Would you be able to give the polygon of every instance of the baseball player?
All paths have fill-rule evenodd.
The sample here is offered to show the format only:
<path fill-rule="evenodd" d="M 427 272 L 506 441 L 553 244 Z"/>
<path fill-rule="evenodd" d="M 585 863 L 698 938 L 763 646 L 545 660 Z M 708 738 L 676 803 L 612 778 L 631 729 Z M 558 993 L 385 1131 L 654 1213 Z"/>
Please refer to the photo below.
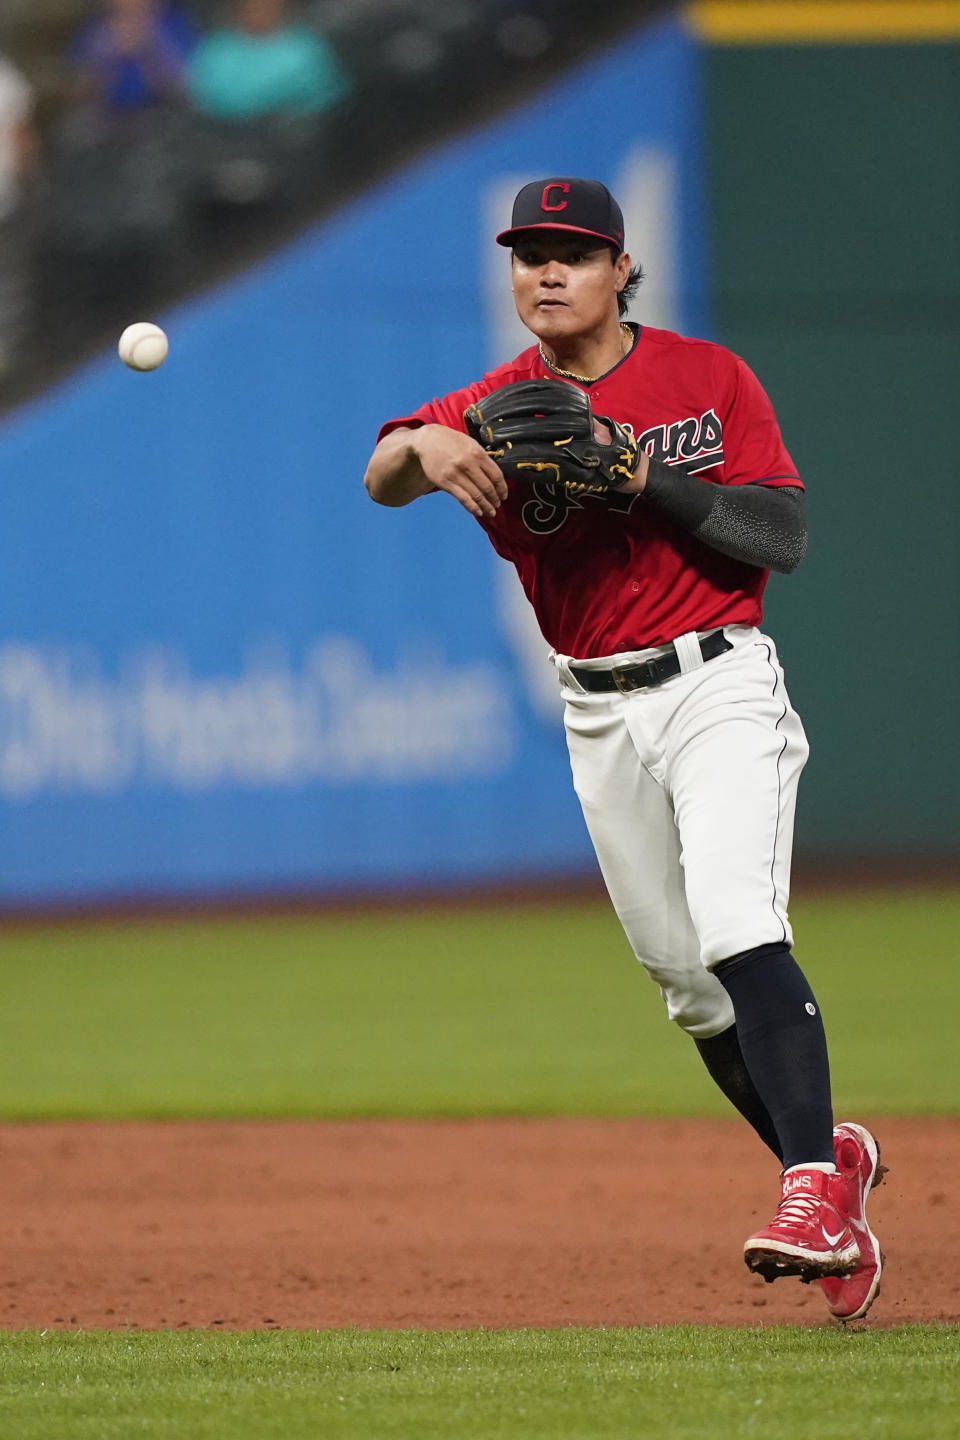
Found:
<path fill-rule="evenodd" d="M 791 572 L 805 554 L 805 494 L 766 393 L 743 359 L 718 345 L 623 320 L 643 275 L 625 251 L 622 211 L 604 184 L 575 177 L 549 177 L 524 185 L 498 243 L 511 249 L 514 304 L 536 343 L 479 381 L 385 424 L 364 476 L 367 491 L 378 503 L 397 507 L 434 492 L 447 492 L 480 522 L 498 553 L 514 564 L 547 641 L 561 687 L 573 780 L 609 894 L 635 955 L 659 987 L 669 1016 L 690 1035 L 711 1076 L 781 1162 L 781 1201 L 770 1223 L 745 1241 L 745 1263 L 768 1280 L 791 1275 L 820 1283 L 831 1314 L 841 1322 L 863 1317 L 877 1293 L 883 1257 L 865 1215 L 867 1194 L 883 1173 L 876 1140 L 862 1125 L 833 1122 L 827 1047 L 819 1006 L 795 958 L 787 910 L 796 790 L 809 749 L 772 641 L 759 627 L 768 571 Z"/>

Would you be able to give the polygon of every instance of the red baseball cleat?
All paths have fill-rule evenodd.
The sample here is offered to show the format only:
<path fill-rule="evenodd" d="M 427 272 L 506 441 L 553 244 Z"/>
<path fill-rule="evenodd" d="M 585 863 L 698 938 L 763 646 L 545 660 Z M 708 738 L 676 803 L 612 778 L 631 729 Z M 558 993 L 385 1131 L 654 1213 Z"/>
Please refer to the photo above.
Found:
<path fill-rule="evenodd" d="M 846 1204 L 849 1182 L 840 1174 L 799 1166 L 782 1173 L 782 1197 L 775 1216 L 768 1226 L 749 1237 L 744 1246 L 744 1258 L 749 1269 L 770 1282 L 781 1276 L 798 1275 L 804 1283 L 830 1276 L 844 1276 L 854 1271 L 859 1260 L 857 1241 L 847 1219 Z"/>
<path fill-rule="evenodd" d="M 834 1128 L 834 1146 L 837 1169 L 847 1186 L 846 1213 L 860 1252 L 860 1259 L 856 1269 L 848 1277 L 825 1276 L 820 1282 L 830 1314 L 842 1324 L 863 1318 L 879 1293 L 883 1256 L 878 1243 L 867 1222 L 865 1212 L 867 1197 L 871 1189 L 880 1184 L 887 1167 L 879 1163 L 879 1146 L 870 1132 L 858 1124 L 843 1121 Z"/>

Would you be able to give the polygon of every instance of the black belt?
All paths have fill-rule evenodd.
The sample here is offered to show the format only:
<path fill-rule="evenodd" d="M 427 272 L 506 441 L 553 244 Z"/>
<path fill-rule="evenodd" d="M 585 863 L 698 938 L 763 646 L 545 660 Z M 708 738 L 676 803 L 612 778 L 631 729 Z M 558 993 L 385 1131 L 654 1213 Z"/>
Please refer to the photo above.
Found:
<path fill-rule="evenodd" d="M 570 664 L 569 671 L 585 691 L 593 693 L 619 692 L 626 693 L 658 686 L 681 673 L 681 661 L 672 642 L 664 653 L 641 663 L 619 665 L 603 671 Z M 698 641 L 703 660 L 708 661 L 732 649 L 732 644 L 721 630 L 717 630 Z"/>

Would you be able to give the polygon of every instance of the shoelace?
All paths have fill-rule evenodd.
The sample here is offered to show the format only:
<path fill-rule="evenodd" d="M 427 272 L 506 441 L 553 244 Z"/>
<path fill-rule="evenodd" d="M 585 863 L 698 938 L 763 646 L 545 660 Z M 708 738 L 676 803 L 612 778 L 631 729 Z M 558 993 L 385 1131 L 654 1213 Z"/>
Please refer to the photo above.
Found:
<path fill-rule="evenodd" d="M 815 1198 L 801 1193 L 795 1193 L 781 1200 L 771 1226 L 781 1226 L 792 1227 L 805 1224 L 814 1218 L 820 1202 Z"/>

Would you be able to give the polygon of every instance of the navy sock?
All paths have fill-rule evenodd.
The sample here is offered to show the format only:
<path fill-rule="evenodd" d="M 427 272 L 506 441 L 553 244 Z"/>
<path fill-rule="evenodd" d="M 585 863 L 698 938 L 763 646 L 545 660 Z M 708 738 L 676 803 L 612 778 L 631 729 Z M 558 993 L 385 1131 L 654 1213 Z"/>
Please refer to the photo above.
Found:
<path fill-rule="evenodd" d="M 704 1039 L 695 1038 L 694 1042 L 712 1079 L 773 1153 L 782 1161 L 779 1139 L 771 1117 L 759 1095 L 746 1067 L 738 1039 L 736 1025 L 731 1025 L 728 1029 L 715 1036 Z"/>
<path fill-rule="evenodd" d="M 777 1131 L 784 1169 L 800 1163 L 833 1163 L 833 1118 L 826 1038 L 819 1009 L 806 978 L 785 943 L 760 946 L 732 957 L 713 968 L 730 996 L 736 1019 L 736 1030 L 747 1072 Z"/>

